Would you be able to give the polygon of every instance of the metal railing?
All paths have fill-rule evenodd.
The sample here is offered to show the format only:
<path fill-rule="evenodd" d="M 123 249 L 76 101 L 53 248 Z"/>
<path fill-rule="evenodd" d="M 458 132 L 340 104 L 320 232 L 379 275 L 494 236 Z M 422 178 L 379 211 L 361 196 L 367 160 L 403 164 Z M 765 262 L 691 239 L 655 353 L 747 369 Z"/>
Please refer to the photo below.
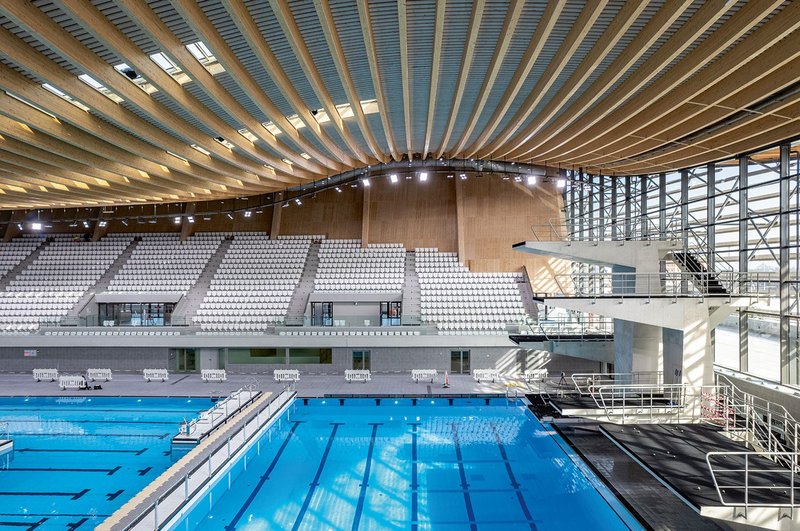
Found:
<path fill-rule="evenodd" d="M 203 413 L 200 418 L 195 418 L 189 421 L 185 420 L 180 424 L 179 433 L 183 435 L 193 436 L 197 431 L 198 427 L 202 425 L 204 429 L 201 435 L 204 438 L 220 425 L 225 423 L 234 415 L 239 411 L 254 401 L 259 395 L 255 388 L 258 384 L 252 384 L 242 387 L 232 393 L 226 398 L 215 403 L 213 407 Z M 248 393 L 247 399 L 243 401 L 242 396 L 244 392 Z"/>
<path fill-rule="evenodd" d="M 605 221 L 601 224 L 599 219 L 579 218 L 550 218 L 547 223 L 531 225 L 531 230 L 535 241 L 634 241 L 638 240 L 649 241 L 671 241 L 680 239 L 681 229 L 679 220 L 669 220 L 663 233 L 655 221 L 649 218 L 642 216 Z"/>
<path fill-rule="evenodd" d="M 592 336 L 613 334 L 613 319 L 601 317 L 591 317 L 584 315 L 577 317 L 563 317 L 552 319 L 541 320 L 534 326 L 548 339 L 573 338 L 589 338 Z"/>
<path fill-rule="evenodd" d="M 262 427 L 271 420 L 282 407 L 290 402 L 296 394 L 291 385 L 286 385 L 280 393 L 270 398 L 265 408 L 260 409 L 235 432 L 227 436 L 225 441 L 188 472 L 176 471 L 177 479 L 171 480 L 169 486 L 131 522 L 122 529 L 158 530 L 175 517 L 180 511 L 196 494 L 213 480 L 215 476 L 251 439 L 257 435 Z"/>
<path fill-rule="evenodd" d="M 744 507 L 745 511 L 751 507 L 782 507 L 795 508 L 800 506 L 795 490 L 800 484 L 797 477 L 798 471 L 798 458 L 800 454 L 793 452 L 750 451 L 707 452 L 706 462 L 714 483 L 721 506 Z M 777 468 L 769 464 L 777 461 L 787 463 L 786 468 Z M 765 483 L 763 475 L 768 475 L 769 481 Z"/>
<path fill-rule="evenodd" d="M 769 298 L 774 297 L 777 291 L 777 277 L 774 273 L 756 272 L 688 273 L 684 272 L 636 273 L 595 272 L 554 275 L 559 292 L 536 295 L 546 298 L 566 297 L 589 298 L 663 297 L 706 297 L 710 295 L 717 295 L 733 297 L 746 297 Z"/>
<path fill-rule="evenodd" d="M 663 372 L 657 371 L 639 371 L 641 372 L 618 373 L 575 373 L 571 375 L 571 380 L 577 392 L 583 396 L 594 395 L 597 389 L 602 386 L 625 385 L 645 385 L 652 386 L 663 385 Z"/>

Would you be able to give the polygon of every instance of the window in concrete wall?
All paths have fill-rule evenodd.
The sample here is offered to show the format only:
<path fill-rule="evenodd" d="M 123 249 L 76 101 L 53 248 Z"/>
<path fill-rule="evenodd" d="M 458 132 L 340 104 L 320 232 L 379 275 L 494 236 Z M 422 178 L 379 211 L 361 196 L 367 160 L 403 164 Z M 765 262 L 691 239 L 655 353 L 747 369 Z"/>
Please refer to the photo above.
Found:
<path fill-rule="evenodd" d="M 228 348 L 228 364 L 286 364 L 285 348 Z"/>
<path fill-rule="evenodd" d="M 328 348 L 289 348 L 289 364 L 332 364 L 332 349 Z"/>

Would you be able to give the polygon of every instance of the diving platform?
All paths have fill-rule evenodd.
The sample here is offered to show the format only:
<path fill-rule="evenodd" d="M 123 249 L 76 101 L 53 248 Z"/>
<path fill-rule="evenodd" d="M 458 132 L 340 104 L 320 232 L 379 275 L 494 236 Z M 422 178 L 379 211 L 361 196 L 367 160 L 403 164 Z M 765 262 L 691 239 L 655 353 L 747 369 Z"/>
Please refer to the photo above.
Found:
<path fill-rule="evenodd" d="M 261 392 L 250 387 L 248 388 L 241 388 L 222 400 L 217 401 L 213 407 L 203 412 L 196 418 L 181 424 L 179 433 L 172 438 L 172 446 L 174 450 L 176 446 L 195 446 L 220 426 L 225 424 L 233 417 L 257 399 Z"/>

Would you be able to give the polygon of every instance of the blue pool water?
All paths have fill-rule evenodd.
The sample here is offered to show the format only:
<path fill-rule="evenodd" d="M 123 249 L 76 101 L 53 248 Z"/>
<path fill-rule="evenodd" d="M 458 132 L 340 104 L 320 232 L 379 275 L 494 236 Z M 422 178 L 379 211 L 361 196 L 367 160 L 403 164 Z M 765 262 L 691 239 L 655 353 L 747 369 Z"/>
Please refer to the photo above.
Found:
<path fill-rule="evenodd" d="M 38 397 L 34 398 L 0 398 L 0 421 L 8 422 L 14 446 L 13 452 L 0 456 L 0 528 L 55 530 L 91 530 L 172 464 L 169 444 L 184 417 L 191 418 L 212 405 L 208 398 L 117 398 L 95 397 Z"/>
<path fill-rule="evenodd" d="M 176 528 L 183 530 L 382 530 L 386 529 L 481 530 L 611 530 L 642 529 L 639 525 L 587 469 L 568 453 L 568 446 L 517 402 L 512 404 L 502 399 L 453 399 L 417 400 L 414 406 L 411 400 L 373 399 L 320 400 L 297 401 L 231 471 L 197 505 Z"/>

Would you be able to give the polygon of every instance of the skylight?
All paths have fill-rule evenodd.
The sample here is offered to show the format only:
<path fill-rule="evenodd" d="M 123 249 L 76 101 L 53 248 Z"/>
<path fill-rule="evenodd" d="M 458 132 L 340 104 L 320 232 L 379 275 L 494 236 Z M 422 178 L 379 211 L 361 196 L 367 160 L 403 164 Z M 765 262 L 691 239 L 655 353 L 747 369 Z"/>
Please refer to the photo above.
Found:
<path fill-rule="evenodd" d="M 82 74 L 78 76 L 78 79 L 85 83 L 118 104 L 124 101 L 123 98 L 112 92 L 98 81 L 86 74 Z"/>
<path fill-rule="evenodd" d="M 90 108 L 82 103 L 72 98 L 72 97 L 53 86 L 47 83 L 43 83 L 42 87 L 64 100 L 70 103 L 84 111 L 88 112 Z"/>

